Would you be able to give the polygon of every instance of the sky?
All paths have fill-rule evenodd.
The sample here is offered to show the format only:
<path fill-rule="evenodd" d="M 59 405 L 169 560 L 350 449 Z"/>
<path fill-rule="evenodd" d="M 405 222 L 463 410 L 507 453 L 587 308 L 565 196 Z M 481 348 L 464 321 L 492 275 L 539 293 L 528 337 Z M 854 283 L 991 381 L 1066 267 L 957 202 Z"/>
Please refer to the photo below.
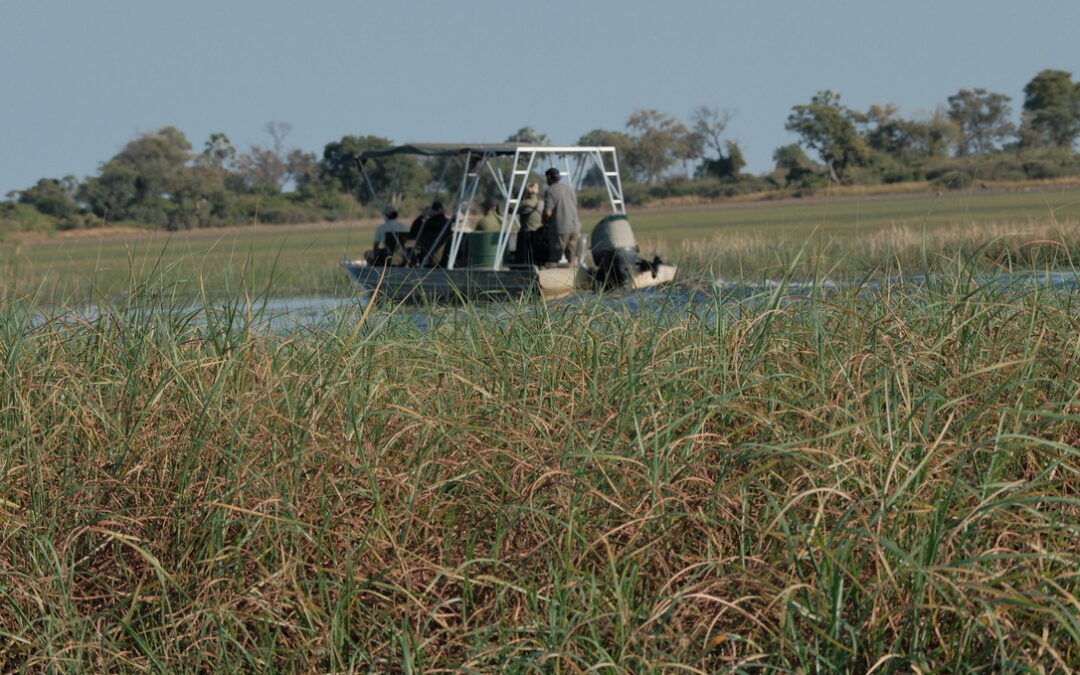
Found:
<path fill-rule="evenodd" d="M 378 135 L 396 142 L 499 142 L 528 125 L 560 144 L 571 144 L 592 129 L 622 130 L 635 109 L 654 108 L 689 122 L 694 109 L 703 105 L 732 111 L 725 137 L 740 144 L 752 173 L 770 171 L 775 148 L 799 140 L 783 128 L 791 109 L 826 88 L 840 93 L 844 104 L 863 111 L 872 104 L 895 103 L 904 117 L 927 115 L 961 89 L 983 88 L 1012 97 L 1013 117 L 1018 119 L 1025 84 L 1044 68 L 1067 70 L 1080 80 L 1080 0 L 907 0 L 899 3 L 874 0 L 549 0 L 527 3 L 510 0 L 308 0 L 187 0 L 178 3 L 149 0 L 0 0 L 0 195 L 32 186 L 39 178 L 86 177 L 138 135 L 169 125 L 181 129 L 198 152 L 212 132 L 225 132 L 241 151 L 253 144 L 268 146 L 267 122 L 286 122 L 293 128 L 284 144 L 321 155 L 323 146 L 346 135 Z"/>

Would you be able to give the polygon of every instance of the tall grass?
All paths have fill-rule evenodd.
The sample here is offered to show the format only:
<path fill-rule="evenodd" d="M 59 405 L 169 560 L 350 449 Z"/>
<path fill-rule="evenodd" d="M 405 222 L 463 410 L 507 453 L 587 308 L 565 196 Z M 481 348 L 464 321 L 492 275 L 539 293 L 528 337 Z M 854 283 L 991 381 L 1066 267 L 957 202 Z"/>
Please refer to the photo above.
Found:
<path fill-rule="evenodd" d="M 666 259 L 678 261 L 681 279 L 775 279 L 787 275 L 806 280 L 825 273 L 844 280 L 869 275 L 913 275 L 931 272 L 943 265 L 954 268 L 958 263 L 981 272 L 1054 269 L 1073 266 L 1080 258 L 1080 232 L 1074 223 L 1029 223 L 1025 226 L 985 223 L 933 229 L 921 226 L 891 227 L 851 236 L 816 232 L 796 239 L 765 230 L 718 234 L 707 240 L 668 243 L 655 239 L 643 239 L 642 251 L 659 251 Z"/>
<path fill-rule="evenodd" d="M 0 311 L 0 523 L 0 670 L 78 671 L 711 672 L 852 672 L 1063 671 L 1080 665 L 1078 321 L 1073 293 L 984 283 L 960 266 L 917 293 L 860 288 L 793 299 L 776 292 L 735 303 L 715 299 L 669 312 L 597 302 L 421 310 L 352 308 L 318 327 L 263 333 L 255 302 L 175 312 L 148 288 L 87 318 L 38 316 L 33 301 L 6 303 Z"/>

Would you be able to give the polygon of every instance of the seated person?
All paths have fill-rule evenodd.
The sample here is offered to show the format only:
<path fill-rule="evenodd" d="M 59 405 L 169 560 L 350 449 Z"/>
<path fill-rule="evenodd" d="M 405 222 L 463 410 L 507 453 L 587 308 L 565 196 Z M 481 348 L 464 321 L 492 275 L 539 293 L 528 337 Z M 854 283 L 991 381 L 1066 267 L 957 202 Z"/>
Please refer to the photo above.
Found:
<path fill-rule="evenodd" d="M 501 203 L 489 199 L 484 201 L 482 205 L 483 211 L 483 215 L 477 222 L 474 227 L 474 231 L 481 232 L 499 232 L 501 224 Z"/>
<path fill-rule="evenodd" d="M 425 206 L 411 224 L 409 231 L 408 238 L 412 240 L 416 239 L 418 234 L 430 216 L 431 210 L 430 206 Z"/>
<path fill-rule="evenodd" d="M 395 249 L 401 247 L 407 238 L 407 234 L 410 230 L 409 226 L 397 220 L 399 212 L 391 206 L 384 211 L 385 221 L 377 227 L 374 234 L 373 250 L 379 251 L 386 247 L 390 247 L 388 253 L 393 253 Z M 386 235 L 394 235 L 390 238 Z M 394 244 L 390 245 L 392 240 Z"/>
<path fill-rule="evenodd" d="M 489 199 L 483 203 L 484 214 L 474 227 L 474 231 L 481 232 L 493 232 L 497 233 L 501 231 L 503 208 L 501 202 Z M 514 221 L 510 228 L 510 235 L 507 240 L 506 259 L 511 262 L 517 260 L 517 239 L 518 225 Z"/>
<path fill-rule="evenodd" d="M 435 201 L 430 207 L 426 207 L 419 217 L 413 222 L 409 232 L 409 238 L 415 240 L 413 259 L 414 264 L 425 264 L 432 266 L 442 264 L 442 255 L 446 246 L 448 220 L 444 213 L 444 208 L 441 202 Z"/>

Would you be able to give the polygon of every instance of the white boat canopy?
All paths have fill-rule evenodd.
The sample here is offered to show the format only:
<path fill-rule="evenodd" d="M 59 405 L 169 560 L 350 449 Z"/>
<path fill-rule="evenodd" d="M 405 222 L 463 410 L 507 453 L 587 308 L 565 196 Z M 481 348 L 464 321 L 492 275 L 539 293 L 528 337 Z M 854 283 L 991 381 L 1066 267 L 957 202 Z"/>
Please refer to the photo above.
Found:
<path fill-rule="evenodd" d="M 478 187 L 485 172 L 491 175 L 502 197 L 503 210 L 501 215 L 498 246 L 493 267 L 501 268 L 526 185 L 536 169 L 540 173 L 550 167 L 558 168 L 564 180 L 577 190 L 589 174 L 601 176 L 612 212 L 625 215 L 625 206 L 616 151 L 612 146 L 539 146 L 516 143 L 449 144 L 434 143 L 413 143 L 366 151 L 359 155 L 357 163 L 373 198 L 378 199 L 369 175 L 364 166 L 366 160 L 383 158 L 401 154 L 434 157 L 456 156 L 462 161 L 463 172 L 451 207 L 448 225 L 451 236 L 448 268 L 453 269 L 473 208 Z M 512 159 L 511 161 L 496 161 L 498 157 Z"/>

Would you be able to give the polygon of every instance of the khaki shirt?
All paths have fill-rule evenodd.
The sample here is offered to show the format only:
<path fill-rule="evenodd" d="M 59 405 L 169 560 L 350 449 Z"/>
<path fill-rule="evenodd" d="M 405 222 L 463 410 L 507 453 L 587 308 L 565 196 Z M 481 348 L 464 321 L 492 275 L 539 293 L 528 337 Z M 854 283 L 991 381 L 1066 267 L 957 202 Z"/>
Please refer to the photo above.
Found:
<path fill-rule="evenodd" d="M 523 198 L 519 206 L 518 214 L 521 227 L 527 231 L 536 231 L 542 227 L 542 213 L 539 198 L 535 195 Z"/>
<path fill-rule="evenodd" d="M 474 231 L 499 231 L 501 223 L 500 215 L 494 210 L 492 210 L 480 218 L 474 226 Z"/>

